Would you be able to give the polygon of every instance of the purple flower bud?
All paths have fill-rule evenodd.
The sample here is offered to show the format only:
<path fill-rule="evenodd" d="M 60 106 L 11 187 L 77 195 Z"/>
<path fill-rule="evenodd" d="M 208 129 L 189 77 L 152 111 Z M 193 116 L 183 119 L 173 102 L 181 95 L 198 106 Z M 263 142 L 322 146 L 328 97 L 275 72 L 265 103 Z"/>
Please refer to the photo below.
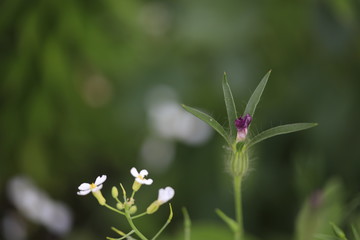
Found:
<path fill-rule="evenodd" d="M 236 140 L 237 142 L 244 141 L 247 135 L 248 129 L 249 126 L 252 120 L 252 117 L 249 115 L 251 114 L 247 114 L 243 117 L 240 116 L 238 119 L 235 120 L 235 125 L 237 129 L 237 135 Z"/>
<path fill-rule="evenodd" d="M 322 204 L 324 199 L 323 200 L 324 195 L 323 197 L 323 192 L 320 190 L 316 190 L 318 191 L 313 192 L 311 196 L 310 197 L 310 205 L 312 209 L 316 209 L 320 208 Z"/>

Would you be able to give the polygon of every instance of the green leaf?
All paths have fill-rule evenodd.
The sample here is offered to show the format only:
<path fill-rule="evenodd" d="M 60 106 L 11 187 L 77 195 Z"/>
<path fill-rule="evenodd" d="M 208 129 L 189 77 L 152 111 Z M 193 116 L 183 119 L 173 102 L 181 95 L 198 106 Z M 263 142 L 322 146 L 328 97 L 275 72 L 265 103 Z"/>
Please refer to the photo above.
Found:
<path fill-rule="evenodd" d="M 184 235 L 185 235 L 184 239 L 186 240 L 190 240 L 191 238 L 191 220 L 187 210 L 184 206 L 182 209 L 182 210 L 184 218 Z"/>
<path fill-rule="evenodd" d="M 220 218 L 226 223 L 227 223 L 230 228 L 233 232 L 237 232 L 238 230 L 238 225 L 236 221 L 229 217 L 223 212 L 219 209 L 216 209 L 215 211 Z"/>
<path fill-rule="evenodd" d="M 329 223 L 329 218 L 335 222 L 340 222 L 344 217 L 344 187 L 338 179 L 331 179 L 324 188 L 314 191 L 303 204 L 296 219 L 295 232 L 295 240 L 313 240 L 315 235 L 315 239 L 328 240 L 341 240 L 334 235 Z"/>
<path fill-rule="evenodd" d="M 354 226 L 352 224 L 351 229 L 352 227 L 352 232 L 354 236 L 355 240 L 360 240 L 360 236 L 358 232 Z"/>
<path fill-rule="evenodd" d="M 317 123 L 293 123 L 295 124 L 290 124 L 278 126 L 264 131 L 260 133 L 251 139 L 250 140 L 248 144 L 248 148 L 249 148 L 258 143 L 264 140 L 278 135 L 290 133 L 307 129 L 313 127 L 317 126 Z"/>
<path fill-rule="evenodd" d="M 332 227 L 333 231 L 337 237 L 338 237 L 342 240 L 347 240 L 347 238 L 345 234 L 338 226 L 333 223 L 330 223 Z"/>
<path fill-rule="evenodd" d="M 222 126 L 213 118 L 205 113 L 202 112 L 194 108 L 187 106 L 183 104 L 182 107 L 187 111 L 205 122 L 209 125 L 221 135 L 226 141 L 229 145 L 230 146 L 231 146 L 231 142 L 229 139 L 227 134 Z"/>
<path fill-rule="evenodd" d="M 244 117 L 246 114 L 250 114 L 251 117 L 253 117 L 258 103 L 259 103 L 261 96 L 266 85 L 269 77 L 271 73 L 271 69 L 262 79 L 253 93 L 250 98 L 247 104 L 244 112 L 243 115 Z"/>
<path fill-rule="evenodd" d="M 230 131 L 230 137 L 231 139 L 235 139 L 237 130 L 236 129 L 234 121 L 236 120 L 237 116 L 236 107 L 233 98 L 231 90 L 229 85 L 227 79 L 226 73 L 224 73 L 224 76 L 222 84 L 224 96 L 225 103 L 227 111 L 228 118 Z"/>
<path fill-rule="evenodd" d="M 322 240 L 341 240 L 340 238 L 325 234 L 316 234 L 315 237 L 315 239 Z"/>

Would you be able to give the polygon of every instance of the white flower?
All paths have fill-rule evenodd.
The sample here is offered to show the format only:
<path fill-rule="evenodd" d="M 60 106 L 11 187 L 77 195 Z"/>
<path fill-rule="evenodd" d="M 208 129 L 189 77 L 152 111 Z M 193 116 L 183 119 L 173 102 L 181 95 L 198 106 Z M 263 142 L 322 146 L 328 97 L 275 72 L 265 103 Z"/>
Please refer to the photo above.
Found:
<path fill-rule="evenodd" d="M 96 178 L 95 183 L 90 183 L 92 184 L 87 183 L 83 183 L 77 188 L 81 191 L 77 192 L 78 195 L 85 195 L 91 192 L 93 192 L 93 193 L 98 191 L 104 186 L 102 185 L 106 180 L 107 176 L 106 175 L 102 175 L 101 177 L 99 176 Z"/>
<path fill-rule="evenodd" d="M 153 202 L 147 209 L 147 214 L 152 214 L 157 211 L 160 206 L 168 201 L 174 197 L 175 193 L 174 189 L 171 187 L 167 187 L 163 189 L 159 189 L 158 198 L 158 199 Z"/>
<path fill-rule="evenodd" d="M 153 182 L 153 180 L 151 179 L 145 179 L 145 175 L 146 176 L 148 175 L 148 171 L 144 169 L 140 171 L 140 174 L 135 167 L 133 167 L 130 172 L 131 172 L 131 174 L 135 177 L 135 181 L 141 184 L 151 185 Z"/>
<path fill-rule="evenodd" d="M 164 189 L 159 189 L 158 198 L 157 200 L 162 204 L 170 200 L 174 197 L 175 193 L 174 189 L 171 187 L 167 187 Z"/>

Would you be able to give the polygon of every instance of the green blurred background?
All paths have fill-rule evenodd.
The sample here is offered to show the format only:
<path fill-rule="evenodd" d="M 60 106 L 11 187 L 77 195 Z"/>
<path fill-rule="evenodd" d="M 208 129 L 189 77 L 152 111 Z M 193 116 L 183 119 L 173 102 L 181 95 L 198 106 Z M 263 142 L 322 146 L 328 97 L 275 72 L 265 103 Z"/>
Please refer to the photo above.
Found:
<path fill-rule="evenodd" d="M 311 130 L 275 138 L 258 145 L 252 156 L 251 171 L 243 186 L 245 229 L 255 239 L 314 239 L 300 235 L 315 231 L 329 231 L 328 221 L 344 224 L 357 222 L 356 201 L 352 203 L 359 191 L 360 175 L 359 99 L 360 81 L 360 2 L 355 0 L 251 1 L 223 0 L 195 0 L 159 1 L 147 0 L 56 1 L 40 0 L 32 1 L 4 0 L 0 3 L 0 199 L 1 239 L 103 239 L 107 236 L 116 236 L 109 228 L 113 225 L 126 232 L 129 228 L 122 218 L 100 207 L 91 196 L 76 196 L 78 184 L 95 180 L 96 176 L 103 174 L 109 176 L 102 192 L 111 203 L 111 186 L 123 183 L 129 190 L 133 180 L 129 172 L 131 167 L 147 168 L 155 184 L 141 189 L 137 200 L 140 210 L 156 198 L 158 189 L 169 185 L 175 188 L 176 194 L 173 203 L 175 218 L 162 239 L 181 239 L 183 219 L 180 208 L 186 206 L 193 221 L 193 239 L 231 239 L 231 234 L 213 212 L 216 207 L 233 216 L 233 206 L 231 180 L 226 173 L 223 139 L 179 108 L 181 103 L 200 108 L 211 114 L 222 124 L 227 122 L 221 87 L 222 74 L 226 71 L 239 110 L 243 109 L 250 95 L 262 77 L 269 69 L 273 71 L 252 125 L 252 134 L 276 125 L 295 122 L 318 122 L 319 126 Z M 21 204 L 28 204 L 36 216 L 46 206 L 33 199 L 29 189 L 33 189 L 51 203 L 63 206 L 59 214 L 51 215 L 55 223 L 55 231 L 46 218 L 29 215 Z M 168 210 L 164 206 L 158 213 L 140 220 L 139 224 L 146 234 L 154 234 L 167 218 Z M 324 225 L 310 224 L 315 230 L 305 226 L 313 220 Z M 325 209 L 320 215 L 315 211 L 320 205 Z M 304 214 L 296 220 L 302 205 Z M 353 211 L 346 215 L 350 205 Z M 310 195 L 310 202 L 303 204 Z"/>

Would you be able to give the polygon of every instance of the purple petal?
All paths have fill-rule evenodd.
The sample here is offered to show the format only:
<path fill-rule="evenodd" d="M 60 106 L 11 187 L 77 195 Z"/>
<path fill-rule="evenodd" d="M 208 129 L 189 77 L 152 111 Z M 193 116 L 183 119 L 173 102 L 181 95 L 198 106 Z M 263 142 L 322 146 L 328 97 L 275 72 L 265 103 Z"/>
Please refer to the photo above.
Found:
<path fill-rule="evenodd" d="M 243 117 L 240 116 L 238 119 L 235 120 L 235 125 L 238 131 L 240 131 L 244 129 L 248 128 L 248 127 L 250 124 L 252 120 L 252 116 L 251 118 L 250 114 L 247 114 Z"/>

